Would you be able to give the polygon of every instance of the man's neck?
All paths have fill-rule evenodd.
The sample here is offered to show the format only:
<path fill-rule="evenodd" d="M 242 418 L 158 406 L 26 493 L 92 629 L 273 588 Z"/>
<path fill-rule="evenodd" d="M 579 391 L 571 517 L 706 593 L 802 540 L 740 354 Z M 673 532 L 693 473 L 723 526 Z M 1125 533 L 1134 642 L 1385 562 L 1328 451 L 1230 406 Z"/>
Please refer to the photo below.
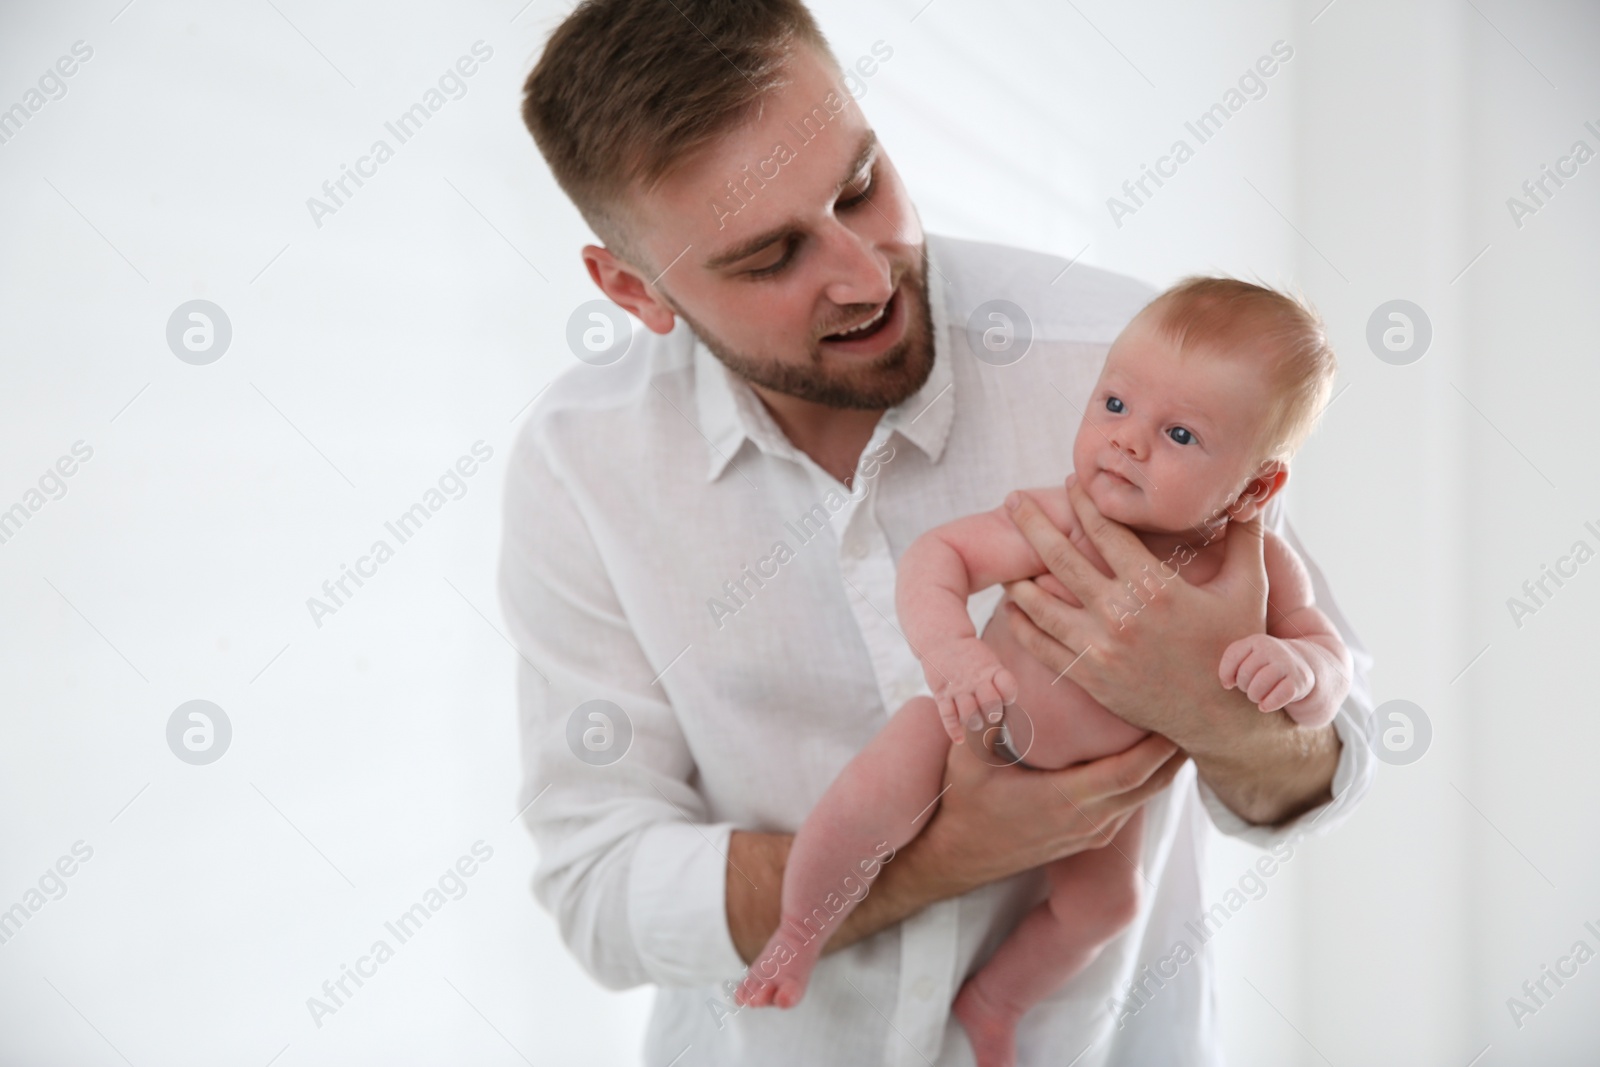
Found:
<path fill-rule="evenodd" d="M 752 389 L 762 401 L 788 440 L 847 488 L 851 485 L 859 460 L 884 410 L 864 410 L 833 407 L 786 395 L 752 383 Z"/>

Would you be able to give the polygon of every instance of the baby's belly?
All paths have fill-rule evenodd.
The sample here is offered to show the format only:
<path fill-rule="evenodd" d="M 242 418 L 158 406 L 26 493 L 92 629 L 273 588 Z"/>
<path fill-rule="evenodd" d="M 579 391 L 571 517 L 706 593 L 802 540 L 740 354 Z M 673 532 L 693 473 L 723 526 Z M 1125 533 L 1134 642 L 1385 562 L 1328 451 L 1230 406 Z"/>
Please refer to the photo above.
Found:
<path fill-rule="evenodd" d="M 1019 694 L 1016 705 L 1007 709 L 1007 720 L 1014 746 L 1026 764 L 1041 768 L 1054 769 L 1120 752 L 1146 736 L 1146 732 L 1122 720 L 1101 705 L 1071 679 L 1070 672 L 1056 681 L 1056 674 L 1028 653 L 1013 637 L 1002 610 L 1003 598 L 981 636 L 1017 681 Z M 1032 737 L 1027 736 L 1031 724 Z"/>

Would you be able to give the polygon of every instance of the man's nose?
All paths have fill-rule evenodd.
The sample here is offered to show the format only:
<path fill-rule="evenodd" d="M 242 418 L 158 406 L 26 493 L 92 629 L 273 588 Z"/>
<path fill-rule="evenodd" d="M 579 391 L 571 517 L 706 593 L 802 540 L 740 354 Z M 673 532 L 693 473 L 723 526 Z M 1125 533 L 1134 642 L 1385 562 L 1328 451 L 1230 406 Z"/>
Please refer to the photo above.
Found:
<path fill-rule="evenodd" d="M 892 268 L 888 257 L 874 247 L 873 243 L 841 223 L 830 227 L 826 248 L 830 279 L 823 293 L 832 302 L 840 306 L 883 304 L 893 293 Z"/>

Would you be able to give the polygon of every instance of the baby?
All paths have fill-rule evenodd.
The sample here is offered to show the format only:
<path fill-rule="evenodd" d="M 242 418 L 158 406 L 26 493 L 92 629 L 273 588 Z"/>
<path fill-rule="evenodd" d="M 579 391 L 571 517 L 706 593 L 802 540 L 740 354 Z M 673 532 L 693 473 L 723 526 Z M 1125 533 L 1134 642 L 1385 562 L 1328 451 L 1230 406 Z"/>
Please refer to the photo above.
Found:
<path fill-rule="evenodd" d="M 1020 647 L 997 609 L 980 639 L 966 611 L 967 598 L 985 587 L 1046 574 L 1045 565 L 1003 507 L 937 527 L 911 545 L 897 567 L 897 612 L 934 695 L 910 699 L 842 772 L 796 834 L 786 865 L 780 925 L 736 992 L 741 1005 L 791 1007 L 799 1001 L 824 944 L 865 891 L 829 908 L 822 903 L 881 865 L 871 860 L 911 840 L 941 794 L 949 745 L 963 743 L 964 729 L 992 733 L 1024 767 L 1059 768 L 1122 751 L 1146 735 L 1101 706 L 1065 674 L 1059 677 Z M 1309 432 L 1328 394 L 1336 363 L 1315 313 L 1286 295 L 1230 278 L 1191 278 L 1153 299 L 1114 341 L 1075 438 L 1072 474 L 1101 514 L 1132 529 L 1161 564 L 1161 578 L 1203 586 L 1220 570 L 1230 523 L 1254 519 L 1288 480 L 1288 460 Z M 1046 866 L 1050 891 L 962 988 L 952 1008 L 969 1035 L 980 1067 L 1013 1064 L 1015 1024 L 1029 1008 L 1083 970 L 1138 913 L 1142 809 L 1103 847 L 1078 853 Z M 1296 723 L 1318 727 L 1330 721 L 1349 690 L 1351 658 L 1328 618 L 1314 606 L 1310 577 L 1291 547 L 1268 532 L 1263 549 L 1268 584 L 1266 630 L 1228 644 L 1218 665 L 1221 686 L 1240 689 L 1264 714 L 1284 710 Z M 1026 491 L 1097 568 L 1112 573 L 1085 536 L 1063 485 Z M 1141 605 L 1130 593 L 1128 617 Z"/>

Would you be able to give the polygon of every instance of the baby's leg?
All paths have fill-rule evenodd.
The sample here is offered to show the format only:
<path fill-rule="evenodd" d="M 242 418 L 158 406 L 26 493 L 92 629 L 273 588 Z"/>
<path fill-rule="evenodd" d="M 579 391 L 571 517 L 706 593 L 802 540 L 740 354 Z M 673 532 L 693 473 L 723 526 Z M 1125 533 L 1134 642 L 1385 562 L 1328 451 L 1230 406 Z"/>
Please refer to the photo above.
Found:
<path fill-rule="evenodd" d="M 1090 965 L 1108 942 L 1136 918 L 1140 900 L 1138 863 L 1141 848 L 1144 812 L 1141 807 L 1107 846 L 1060 859 L 1046 868 L 1052 886 L 1049 899 L 1035 907 L 1011 933 L 988 962 L 964 984 L 952 1008 L 968 1033 L 979 1067 L 1010 1067 L 1015 1061 L 1015 1028 L 1023 1013 Z"/>
<path fill-rule="evenodd" d="M 800 1000 L 822 948 L 867 891 L 885 854 L 906 844 L 925 826 L 942 786 L 949 742 L 933 698 L 920 695 L 903 706 L 834 781 L 796 834 L 786 861 L 779 927 L 750 966 L 735 998 L 740 1005 L 793 1007 Z"/>

